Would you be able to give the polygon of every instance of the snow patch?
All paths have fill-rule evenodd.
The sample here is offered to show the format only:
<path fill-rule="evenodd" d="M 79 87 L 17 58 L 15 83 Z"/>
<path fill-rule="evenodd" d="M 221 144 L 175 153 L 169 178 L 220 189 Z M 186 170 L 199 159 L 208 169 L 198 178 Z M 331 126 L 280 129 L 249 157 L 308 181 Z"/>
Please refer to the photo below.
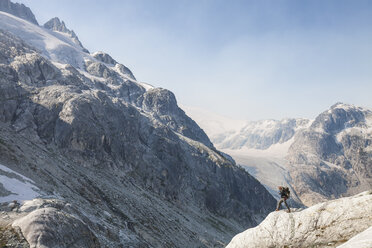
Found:
<path fill-rule="evenodd" d="M 0 198 L 0 203 L 7 202 L 15 200 L 22 202 L 26 200 L 30 200 L 39 196 L 40 196 L 40 190 L 34 185 L 34 181 L 10 169 L 5 166 L 0 164 L 0 182 L 6 190 L 11 192 L 11 194 Z M 13 175 L 14 177 L 9 176 L 9 174 Z"/>
<path fill-rule="evenodd" d="M 283 143 L 278 143 L 271 145 L 268 149 L 262 150 L 264 149 L 255 149 L 244 147 L 240 149 L 223 149 L 217 146 L 217 149 L 219 149 L 228 154 L 234 157 L 235 156 L 246 156 L 260 158 L 258 157 L 265 158 L 270 158 L 274 160 L 283 160 L 287 154 L 289 148 L 292 144 L 294 141 L 294 137 Z"/>
<path fill-rule="evenodd" d="M 84 69 L 84 57 L 91 57 L 91 56 L 83 52 L 83 48 L 74 43 L 70 38 L 58 32 L 51 31 L 5 12 L 0 12 L 0 28 L 12 33 L 17 36 L 30 45 L 41 51 L 43 55 L 50 60 L 66 64 L 70 64 L 74 67 Z"/>

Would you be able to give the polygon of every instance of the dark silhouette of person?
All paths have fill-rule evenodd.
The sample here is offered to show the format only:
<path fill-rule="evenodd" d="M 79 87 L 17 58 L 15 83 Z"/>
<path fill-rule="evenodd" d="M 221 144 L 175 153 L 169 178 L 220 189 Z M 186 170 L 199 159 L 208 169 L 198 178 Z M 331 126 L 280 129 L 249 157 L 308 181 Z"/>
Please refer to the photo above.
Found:
<path fill-rule="evenodd" d="M 289 207 L 286 201 L 290 196 L 290 192 L 288 187 L 279 186 L 278 189 L 279 189 L 279 193 L 281 197 L 281 198 L 278 203 L 277 206 L 276 211 L 279 211 L 280 207 L 281 209 L 281 205 L 284 201 L 284 203 L 288 210 L 288 214 L 289 213 L 291 212 Z"/>

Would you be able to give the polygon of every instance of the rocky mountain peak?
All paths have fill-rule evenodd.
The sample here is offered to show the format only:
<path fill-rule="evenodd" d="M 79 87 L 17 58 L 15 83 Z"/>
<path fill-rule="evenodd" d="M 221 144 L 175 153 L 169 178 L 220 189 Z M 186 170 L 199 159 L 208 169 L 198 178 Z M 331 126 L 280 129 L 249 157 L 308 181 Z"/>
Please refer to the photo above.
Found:
<path fill-rule="evenodd" d="M 57 17 L 55 17 L 51 19 L 43 25 L 44 27 L 45 28 L 50 30 L 64 33 L 70 36 L 74 43 L 84 48 L 82 44 L 73 30 L 68 29 L 66 26 L 66 24 Z M 87 49 L 86 52 L 88 52 Z"/>
<path fill-rule="evenodd" d="M 37 25 L 38 25 L 38 23 L 34 15 L 30 9 L 23 4 L 18 3 L 14 3 L 9 0 L 0 0 L 0 11 L 6 12 L 28 21 Z"/>
<path fill-rule="evenodd" d="M 311 128 L 326 132 L 332 134 L 337 133 L 344 129 L 360 125 L 365 122 L 365 117 L 366 113 L 371 111 L 353 105 L 341 103 L 336 103 L 330 107 L 330 108 L 319 115 L 312 124 Z"/>
<path fill-rule="evenodd" d="M 44 27 L 50 29 L 54 31 L 58 31 L 66 33 L 73 33 L 74 35 L 76 34 L 72 31 L 68 30 L 64 22 L 59 19 L 58 17 L 54 17 L 44 24 Z"/>
<path fill-rule="evenodd" d="M 293 166 L 291 169 L 291 175 L 292 181 L 303 203 L 309 205 L 329 199 L 360 192 L 371 187 L 372 171 L 370 165 L 372 158 L 371 154 L 372 134 L 372 111 L 366 108 L 341 103 L 337 103 L 322 113 L 317 117 L 309 128 L 302 130 L 296 134 L 294 141 L 288 151 L 287 159 Z"/>

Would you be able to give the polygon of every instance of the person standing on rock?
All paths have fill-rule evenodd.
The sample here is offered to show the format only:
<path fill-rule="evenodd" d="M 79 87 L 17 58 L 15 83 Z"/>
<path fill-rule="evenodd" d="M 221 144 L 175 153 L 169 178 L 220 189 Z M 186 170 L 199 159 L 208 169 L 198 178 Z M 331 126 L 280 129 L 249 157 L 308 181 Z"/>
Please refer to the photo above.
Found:
<path fill-rule="evenodd" d="M 16 210 L 14 211 L 18 212 L 20 207 L 20 203 L 16 200 L 13 200 L 9 205 L 11 211 Z"/>
<path fill-rule="evenodd" d="M 290 191 L 288 187 L 279 186 L 278 189 L 279 189 L 279 193 L 281 197 L 281 198 L 278 203 L 276 210 L 276 211 L 280 211 L 279 210 L 281 206 L 281 205 L 283 201 L 288 210 L 288 214 L 289 213 L 291 212 L 289 207 L 286 201 L 290 196 Z"/>

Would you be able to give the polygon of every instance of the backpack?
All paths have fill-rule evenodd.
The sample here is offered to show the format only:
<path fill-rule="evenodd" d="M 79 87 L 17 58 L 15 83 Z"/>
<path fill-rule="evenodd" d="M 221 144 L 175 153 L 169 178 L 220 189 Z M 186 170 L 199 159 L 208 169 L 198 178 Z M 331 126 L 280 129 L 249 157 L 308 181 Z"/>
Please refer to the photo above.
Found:
<path fill-rule="evenodd" d="M 289 187 L 283 187 L 284 194 L 285 193 L 287 196 L 288 199 L 290 196 L 290 192 Z"/>

